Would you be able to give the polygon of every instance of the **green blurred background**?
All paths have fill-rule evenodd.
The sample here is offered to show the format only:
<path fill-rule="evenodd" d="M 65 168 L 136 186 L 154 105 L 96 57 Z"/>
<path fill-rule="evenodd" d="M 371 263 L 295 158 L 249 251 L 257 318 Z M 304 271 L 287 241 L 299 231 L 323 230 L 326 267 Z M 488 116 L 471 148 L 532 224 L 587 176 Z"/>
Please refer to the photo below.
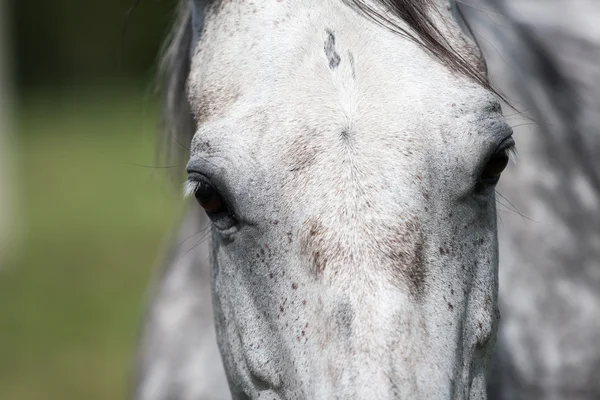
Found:
<path fill-rule="evenodd" d="M 158 100 L 153 86 L 158 51 L 174 16 L 176 1 L 142 0 L 127 19 L 126 13 L 136 0 L 5 0 L 0 8 L 4 51 L 0 56 L 5 72 L 3 111 L 12 115 L 10 126 L 11 151 L 13 187 L 2 186 L 0 190 L 9 191 L 14 203 L 10 211 L 16 223 L 12 229 L 19 237 L 14 255 L 2 257 L 0 267 L 0 400 L 124 399 L 128 396 L 137 335 L 143 316 L 146 288 L 155 269 L 164 242 L 177 219 L 181 206 L 175 186 L 167 181 L 167 169 L 156 160 L 155 138 L 158 124 Z"/>

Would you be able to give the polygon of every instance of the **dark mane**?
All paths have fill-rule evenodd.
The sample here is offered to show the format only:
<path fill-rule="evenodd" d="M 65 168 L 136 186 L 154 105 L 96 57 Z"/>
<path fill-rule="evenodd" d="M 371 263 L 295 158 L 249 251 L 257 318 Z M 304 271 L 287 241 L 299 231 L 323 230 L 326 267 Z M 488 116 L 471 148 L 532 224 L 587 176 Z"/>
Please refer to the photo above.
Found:
<path fill-rule="evenodd" d="M 346 0 L 353 6 L 377 23 L 397 34 L 419 44 L 443 64 L 451 70 L 470 78 L 484 87 L 494 92 L 496 91 L 491 87 L 485 70 L 466 60 L 447 40 L 436 25 L 433 18 L 439 12 L 434 5 L 432 0 L 376 0 L 376 4 L 380 6 L 379 10 L 369 4 L 364 0 Z M 409 29 L 402 28 L 396 21 L 400 20 L 408 25 Z M 460 9 L 453 7 L 457 12 L 456 16 L 460 19 Z"/>
<path fill-rule="evenodd" d="M 190 66 L 190 54 L 193 36 L 189 0 L 180 0 L 178 17 L 164 48 L 160 72 L 160 81 L 163 99 L 161 139 L 165 147 L 165 153 L 170 161 L 180 161 L 186 154 L 195 130 L 195 126 L 186 97 L 186 83 Z M 434 17 L 438 11 L 431 0 L 376 0 L 379 6 L 377 9 L 363 0 L 344 0 L 350 5 L 377 23 L 405 38 L 416 42 L 452 71 L 468 77 L 482 86 L 497 94 L 488 81 L 486 71 L 473 63 L 466 60 L 444 37 L 434 22 Z M 400 21 L 409 26 L 407 30 L 394 21 Z M 203 0 L 207 5 L 211 0 Z"/>

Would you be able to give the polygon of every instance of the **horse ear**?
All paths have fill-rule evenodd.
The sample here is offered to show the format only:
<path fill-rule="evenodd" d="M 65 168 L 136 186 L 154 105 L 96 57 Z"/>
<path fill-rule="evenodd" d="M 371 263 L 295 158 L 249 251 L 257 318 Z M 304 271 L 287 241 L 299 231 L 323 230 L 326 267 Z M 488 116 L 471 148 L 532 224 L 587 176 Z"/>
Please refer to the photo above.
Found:
<path fill-rule="evenodd" d="M 192 35 L 191 56 L 195 51 L 196 46 L 200 38 L 204 24 L 205 15 L 205 11 L 210 1 L 208 0 L 189 0 L 191 4 L 191 19 Z"/>

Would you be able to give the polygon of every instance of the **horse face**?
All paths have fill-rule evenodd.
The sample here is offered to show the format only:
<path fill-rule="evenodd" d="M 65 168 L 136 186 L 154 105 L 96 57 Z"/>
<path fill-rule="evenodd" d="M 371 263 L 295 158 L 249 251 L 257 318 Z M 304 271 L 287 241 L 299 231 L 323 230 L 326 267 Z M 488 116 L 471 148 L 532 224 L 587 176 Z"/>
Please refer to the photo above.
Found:
<path fill-rule="evenodd" d="M 497 316 L 497 247 L 494 185 L 506 162 L 506 152 L 512 145 L 509 130 L 501 118 L 499 104 L 483 89 L 447 69 L 416 44 L 391 33 L 340 2 L 298 1 L 291 10 L 289 2 L 233 2 L 217 3 L 206 10 L 203 33 L 194 53 L 188 87 L 189 99 L 198 127 L 192 143 L 188 187 L 212 220 L 212 287 L 219 343 L 234 398 L 322 399 L 337 398 L 396 398 L 429 399 L 485 398 L 485 369 L 495 335 Z"/>

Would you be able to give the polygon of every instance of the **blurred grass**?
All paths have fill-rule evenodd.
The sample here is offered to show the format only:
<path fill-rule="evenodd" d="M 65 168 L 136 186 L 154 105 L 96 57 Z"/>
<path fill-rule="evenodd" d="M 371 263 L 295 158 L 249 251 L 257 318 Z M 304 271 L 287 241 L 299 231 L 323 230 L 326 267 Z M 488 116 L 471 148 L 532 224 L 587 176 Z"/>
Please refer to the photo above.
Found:
<path fill-rule="evenodd" d="M 125 399 L 128 394 L 135 346 L 145 301 L 144 294 L 165 237 L 176 220 L 180 206 L 177 192 L 166 182 L 164 169 L 140 167 L 132 164 L 155 165 L 155 133 L 158 115 L 156 102 L 134 90 L 88 90 L 54 93 L 37 93 L 26 96 L 18 111 L 18 178 L 23 237 L 20 255 L 15 262 L 0 271 L 0 400 Z"/>

